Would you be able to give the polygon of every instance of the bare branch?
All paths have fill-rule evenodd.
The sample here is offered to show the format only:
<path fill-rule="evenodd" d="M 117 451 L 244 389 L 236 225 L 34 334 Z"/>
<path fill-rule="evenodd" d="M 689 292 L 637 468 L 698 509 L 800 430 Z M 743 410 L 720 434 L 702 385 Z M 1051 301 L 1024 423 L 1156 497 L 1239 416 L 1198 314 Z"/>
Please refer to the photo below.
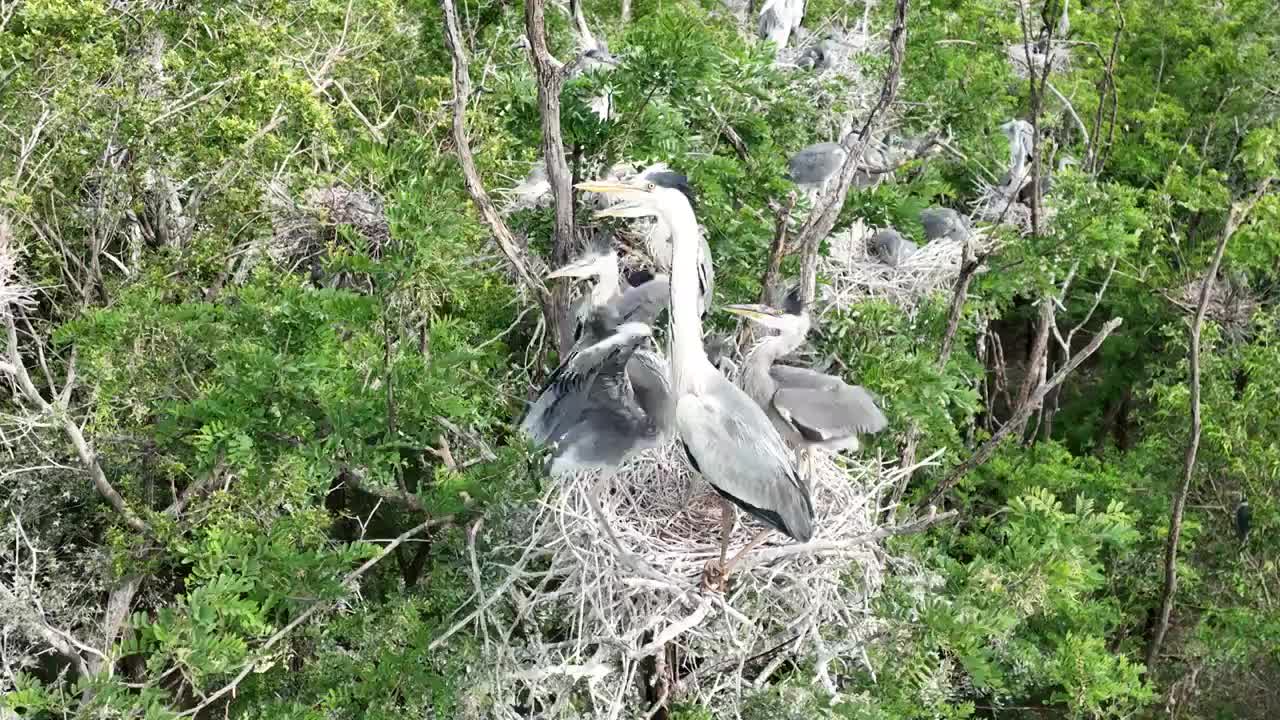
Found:
<path fill-rule="evenodd" d="M 525 22 L 531 57 L 538 85 L 538 98 L 542 135 L 541 147 L 552 194 L 555 215 L 551 261 L 556 268 L 568 263 L 575 242 L 574 227 L 574 201 L 571 174 L 567 162 L 560 121 L 560 97 L 567 74 L 565 66 L 551 55 L 547 45 L 545 19 L 545 0 L 525 0 Z M 552 305 L 555 311 L 548 320 L 557 331 L 558 351 L 565 354 L 572 343 L 572 323 L 565 321 L 570 300 L 568 283 L 560 283 L 553 293 Z"/>
<path fill-rule="evenodd" d="M 454 146 L 463 172 L 466 186 L 473 202 L 516 276 L 537 301 L 548 324 L 554 325 L 556 318 L 549 291 L 540 279 L 546 268 L 535 258 L 528 255 L 499 214 L 483 185 L 471 150 L 466 123 L 466 110 L 470 95 L 469 66 L 457 20 L 453 0 L 441 0 L 445 21 L 445 38 L 452 55 L 453 113 L 452 133 Z"/>
<path fill-rule="evenodd" d="M 82 430 L 70 417 L 66 406 L 61 404 L 54 405 L 46 401 L 33 383 L 20 355 L 16 325 L 12 313 L 5 313 L 4 318 L 8 336 L 7 358 L 5 369 L 15 380 L 24 398 L 45 413 L 55 418 L 74 447 L 83 466 L 89 473 L 99 494 L 111 504 L 129 526 L 139 532 L 150 534 L 150 528 L 132 509 L 107 479 L 94 450 L 84 436 Z"/>
<path fill-rule="evenodd" d="M 1216 277 L 1228 242 L 1265 193 L 1272 180 L 1269 176 L 1260 182 L 1253 195 L 1243 202 L 1233 204 L 1202 282 L 1195 315 L 1190 327 L 1189 376 L 1190 433 L 1185 455 L 1181 485 L 1174 499 L 1165 551 L 1164 570 L 1164 582 L 1159 619 L 1150 642 L 1146 657 L 1147 670 L 1149 674 L 1154 670 L 1169 625 L 1178 579 L 1176 564 L 1184 511 L 1192 479 L 1201 436 L 1200 369 L 1200 352 L 1201 332 L 1213 283 Z"/>
<path fill-rule="evenodd" d="M 1062 383 L 1070 373 L 1095 352 L 1105 340 L 1122 322 L 1122 318 L 1115 318 L 1104 325 L 1087 346 L 1070 358 L 1048 381 L 1041 384 L 1025 403 L 1021 404 L 1010 419 L 1003 425 L 969 458 L 954 468 L 918 507 L 924 509 L 936 504 L 961 477 L 986 462 L 1004 438 L 1016 427 L 1023 426 L 1033 411 L 1050 391 Z"/>

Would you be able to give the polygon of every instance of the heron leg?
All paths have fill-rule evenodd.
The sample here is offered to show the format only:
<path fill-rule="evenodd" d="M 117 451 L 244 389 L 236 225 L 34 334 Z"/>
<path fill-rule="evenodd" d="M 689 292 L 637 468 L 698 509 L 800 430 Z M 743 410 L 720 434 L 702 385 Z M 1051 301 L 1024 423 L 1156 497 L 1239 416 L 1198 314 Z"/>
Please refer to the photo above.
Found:
<path fill-rule="evenodd" d="M 620 553 L 624 552 L 620 542 L 613 530 L 599 502 L 599 495 L 612 479 L 615 473 L 609 472 L 600 477 L 587 495 L 590 506 L 598 521 L 604 529 L 615 547 Z"/>
<path fill-rule="evenodd" d="M 735 522 L 735 508 L 731 503 L 723 498 L 720 498 L 721 511 L 720 530 L 720 564 L 722 568 L 725 565 L 730 538 Z"/>

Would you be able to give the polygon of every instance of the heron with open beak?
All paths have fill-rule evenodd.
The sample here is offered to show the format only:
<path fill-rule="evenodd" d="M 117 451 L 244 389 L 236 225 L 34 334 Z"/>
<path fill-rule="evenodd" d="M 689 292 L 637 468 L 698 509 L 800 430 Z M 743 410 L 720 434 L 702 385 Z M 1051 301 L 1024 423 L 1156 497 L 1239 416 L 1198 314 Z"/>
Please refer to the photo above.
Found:
<path fill-rule="evenodd" d="M 672 230 L 672 255 L 670 289 L 671 339 L 671 386 L 674 399 L 675 430 L 694 470 L 700 473 L 722 498 L 719 562 L 709 561 L 704 577 L 706 586 L 723 588 L 734 566 L 774 528 L 799 541 L 808 541 L 814 534 L 814 510 L 809 491 L 799 477 L 787 445 L 760 406 L 727 379 L 710 363 L 703 348 L 701 322 L 698 311 L 698 223 L 688 199 L 679 191 L 641 177 L 628 181 L 599 181 L 579 183 L 578 189 L 615 196 L 621 201 L 599 212 L 597 216 L 632 217 L 659 216 Z M 734 504 L 768 526 L 731 559 L 727 559 L 728 545 L 734 522 Z"/>

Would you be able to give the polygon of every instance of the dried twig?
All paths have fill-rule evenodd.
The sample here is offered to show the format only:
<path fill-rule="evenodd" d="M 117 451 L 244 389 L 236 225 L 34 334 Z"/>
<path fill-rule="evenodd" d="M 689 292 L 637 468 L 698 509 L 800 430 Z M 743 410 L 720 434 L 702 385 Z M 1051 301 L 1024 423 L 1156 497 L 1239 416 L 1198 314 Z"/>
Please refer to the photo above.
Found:
<path fill-rule="evenodd" d="M 1237 230 L 1246 220 L 1256 204 L 1264 195 L 1272 180 L 1269 176 L 1260 182 L 1252 196 L 1243 202 L 1233 204 L 1202 282 L 1196 313 L 1190 327 L 1189 376 L 1190 433 L 1185 455 L 1181 484 L 1173 502 L 1164 559 L 1164 584 L 1161 598 L 1159 619 L 1153 633 L 1146 656 L 1146 664 L 1149 674 L 1154 670 L 1169 625 L 1178 579 L 1176 564 L 1184 511 L 1193 475 L 1201 434 L 1200 379 L 1200 348 L 1201 330 L 1207 310 L 1211 287 L 1215 279 L 1228 242 Z"/>

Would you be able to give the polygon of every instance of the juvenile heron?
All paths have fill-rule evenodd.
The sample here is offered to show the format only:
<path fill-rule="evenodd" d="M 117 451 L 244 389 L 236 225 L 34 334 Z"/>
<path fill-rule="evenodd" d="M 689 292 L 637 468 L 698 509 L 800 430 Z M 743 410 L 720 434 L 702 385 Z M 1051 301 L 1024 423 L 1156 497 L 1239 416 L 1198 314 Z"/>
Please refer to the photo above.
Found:
<path fill-rule="evenodd" d="M 826 192 L 831 182 L 836 179 L 848 155 L 841 144 L 836 142 L 822 142 L 805 147 L 789 158 L 787 178 L 809 193 L 821 194 Z M 862 154 L 862 166 L 855 172 L 853 185 L 859 188 L 868 188 L 876 184 L 882 175 L 867 168 L 886 168 L 892 159 L 891 154 L 874 145 L 869 145 Z"/>
<path fill-rule="evenodd" d="M 941 238 L 948 238 L 958 241 L 962 241 L 968 237 L 970 230 L 968 219 L 952 209 L 941 207 L 931 207 L 921 211 L 919 216 L 927 241 L 931 241 Z"/>
<path fill-rule="evenodd" d="M 896 229 L 890 227 L 880 230 L 873 235 L 870 242 L 871 253 L 879 260 L 890 267 L 895 267 L 915 253 L 918 249 L 917 245 L 912 241 L 903 237 Z"/>
<path fill-rule="evenodd" d="M 812 69 L 819 72 L 829 69 L 833 66 L 837 58 L 838 48 L 838 43 L 833 37 L 829 36 L 817 44 L 805 49 L 800 55 L 796 62 L 797 66 L 804 69 Z"/>
<path fill-rule="evenodd" d="M 808 314 L 793 295 L 788 300 L 786 311 L 757 304 L 728 305 L 726 310 L 777 331 L 778 334 L 764 338 L 748 351 L 740 381 L 745 392 L 764 410 L 773 424 L 787 441 L 807 458 L 808 473 L 811 477 L 815 450 L 836 451 L 859 448 L 858 435 L 878 433 L 888 425 L 886 419 L 864 387 L 847 385 L 841 378 L 805 368 L 776 364 L 778 360 L 802 345 L 811 325 Z"/>
<path fill-rule="evenodd" d="M 575 324 L 574 341 L 592 343 L 603 340 L 619 324 L 632 321 L 652 324 L 667 305 L 670 282 L 665 274 L 649 275 L 646 281 L 621 289 L 617 253 L 610 247 L 603 250 L 592 249 L 573 262 L 548 274 L 547 279 L 572 278 L 594 282 L 591 290 L 578 298 L 570 309 Z"/>
<path fill-rule="evenodd" d="M 700 473 L 722 498 L 722 508 L 719 564 L 709 563 L 705 580 L 709 586 L 723 585 L 737 561 L 763 540 L 772 528 L 802 542 L 813 537 L 814 513 L 809 491 L 798 476 L 787 446 L 762 409 L 712 365 L 703 350 L 701 323 L 696 310 L 698 233 L 696 217 L 686 197 L 677 190 L 639 178 L 626 182 L 588 182 L 578 185 L 580 189 L 617 195 L 623 202 L 600 212 L 605 216 L 628 217 L 659 215 L 672 229 L 673 258 L 670 289 L 672 390 L 675 400 L 675 428 L 694 470 Z M 732 503 L 768 525 L 730 560 L 725 560 L 734 516 Z"/>

